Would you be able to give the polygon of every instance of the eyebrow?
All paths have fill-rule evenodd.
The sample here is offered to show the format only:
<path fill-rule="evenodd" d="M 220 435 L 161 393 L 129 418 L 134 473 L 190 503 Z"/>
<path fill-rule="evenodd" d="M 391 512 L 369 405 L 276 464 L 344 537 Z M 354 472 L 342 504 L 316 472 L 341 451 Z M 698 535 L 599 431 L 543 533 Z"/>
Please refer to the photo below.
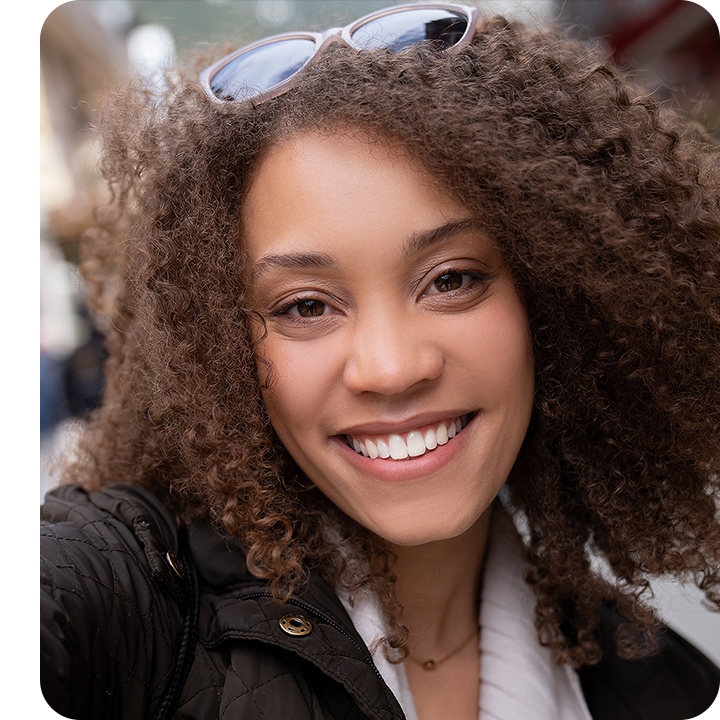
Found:
<path fill-rule="evenodd" d="M 477 231 L 478 227 L 477 221 L 473 218 L 467 218 L 461 220 L 448 222 L 435 228 L 416 232 L 408 239 L 403 249 L 403 253 L 405 257 L 410 257 L 421 252 L 431 246 L 460 234 L 470 231 Z"/>
<path fill-rule="evenodd" d="M 325 269 L 333 267 L 336 263 L 332 257 L 326 253 L 314 252 L 272 254 L 261 257 L 254 265 L 252 271 L 252 276 L 253 280 L 263 273 L 275 268 L 286 269 Z"/>
<path fill-rule="evenodd" d="M 252 280 L 264 273 L 274 268 L 287 269 L 331 269 L 337 265 L 335 260 L 330 254 L 319 252 L 293 252 L 288 253 L 264 255 L 256 262 L 252 270 Z M 465 232 L 478 230 L 477 220 L 471 218 L 455 221 L 451 221 L 437 227 L 413 233 L 403 246 L 403 257 L 410 257 L 421 252 L 431 246 Z"/>

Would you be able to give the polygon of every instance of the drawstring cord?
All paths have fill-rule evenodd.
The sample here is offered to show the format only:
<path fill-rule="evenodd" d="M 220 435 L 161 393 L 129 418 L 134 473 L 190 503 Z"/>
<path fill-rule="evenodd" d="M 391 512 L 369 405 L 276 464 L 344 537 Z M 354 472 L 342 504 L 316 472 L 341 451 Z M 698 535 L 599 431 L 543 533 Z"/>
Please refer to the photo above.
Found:
<path fill-rule="evenodd" d="M 197 642 L 198 630 L 199 600 L 199 583 L 195 566 L 189 551 L 184 546 L 180 551 L 180 560 L 182 564 L 187 588 L 186 611 L 181 629 L 171 672 L 171 677 L 155 710 L 152 720 L 169 720 L 177 707 L 182 689 L 184 685 L 194 658 L 194 650 Z"/>

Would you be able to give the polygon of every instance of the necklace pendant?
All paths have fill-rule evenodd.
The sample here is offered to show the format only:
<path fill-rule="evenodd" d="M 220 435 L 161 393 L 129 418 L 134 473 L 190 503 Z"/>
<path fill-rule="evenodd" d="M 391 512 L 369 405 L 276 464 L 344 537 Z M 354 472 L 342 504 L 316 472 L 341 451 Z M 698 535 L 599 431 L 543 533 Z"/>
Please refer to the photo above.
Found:
<path fill-rule="evenodd" d="M 423 668 L 426 670 L 434 670 L 436 666 L 436 662 L 434 660 L 430 659 L 423 662 Z"/>

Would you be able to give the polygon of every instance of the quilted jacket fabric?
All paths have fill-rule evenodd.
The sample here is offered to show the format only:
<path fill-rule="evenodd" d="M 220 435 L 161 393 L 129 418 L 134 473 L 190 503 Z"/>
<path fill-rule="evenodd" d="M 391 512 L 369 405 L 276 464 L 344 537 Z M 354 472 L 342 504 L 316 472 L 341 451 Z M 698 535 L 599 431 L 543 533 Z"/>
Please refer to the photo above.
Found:
<path fill-rule="evenodd" d="M 369 654 L 333 590 L 315 576 L 306 591 L 281 606 L 271 598 L 267 586 L 248 574 L 241 550 L 206 526 L 192 527 L 186 538 L 179 538 L 171 516 L 157 499 L 136 485 L 118 485 L 90 495 L 72 485 L 49 494 L 42 509 L 41 558 L 41 685 L 46 701 L 61 715 L 79 720 L 152 718 L 171 679 L 183 629 L 192 605 L 187 596 L 187 576 L 178 560 L 181 542 L 189 547 L 201 584 L 196 643 L 189 647 L 189 675 L 182 682 L 174 718 L 186 720 L 274 720 L 285 719 L 402 720 L 402 710 L 378 673 Z M 703 712 L 717 695 L 720 672 L 694 648 L 669 631 L 663 635 L 661 654 L 646 661 L 620 662 L 609 643 L 607 657 L 600 665 L 581 671 L 581 680 L 591 713 L 596 720 L 683 720 Z M 607 614 L 600 625 L 611 634 L 613 617 Z"/>

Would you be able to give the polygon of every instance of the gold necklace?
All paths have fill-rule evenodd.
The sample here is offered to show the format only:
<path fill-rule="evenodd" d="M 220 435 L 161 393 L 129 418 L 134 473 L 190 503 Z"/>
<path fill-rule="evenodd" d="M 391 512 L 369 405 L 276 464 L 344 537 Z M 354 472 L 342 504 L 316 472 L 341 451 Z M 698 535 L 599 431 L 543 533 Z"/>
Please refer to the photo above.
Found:
<path fill-rule="evenodd" d="M 419 665 L 424 669 L 429 671 L 437 668 L 441 664 L 455 655 L 467 645 L 476 634 L 479 628 L 474 628 L 470 635 L 469 635 L 453 650 L 448 654 L 437 660 L 434 659 L 420 660 L 408 655 L 407 658 Z"/>

